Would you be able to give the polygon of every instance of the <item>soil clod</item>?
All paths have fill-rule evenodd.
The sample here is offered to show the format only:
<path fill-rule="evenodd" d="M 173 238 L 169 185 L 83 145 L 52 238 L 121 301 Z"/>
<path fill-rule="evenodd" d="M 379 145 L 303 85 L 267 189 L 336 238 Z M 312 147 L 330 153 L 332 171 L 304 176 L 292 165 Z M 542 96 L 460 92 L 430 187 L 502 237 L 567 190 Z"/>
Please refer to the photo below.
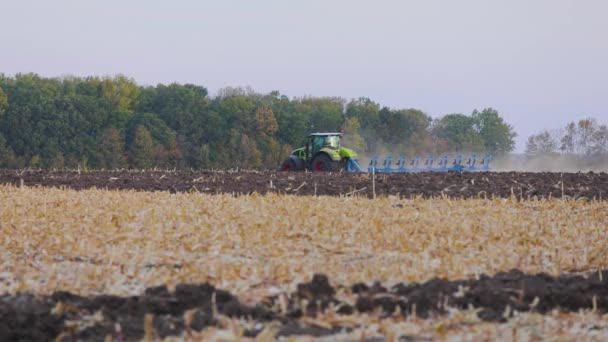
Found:
<path fill-rule="evenodd" d="M 543 314 L 558 309 L 567 312 L 595 309 L 599 313 L 608 313 L 608 270 L 581 275 L 565 275 L 554 277 L 543 273 L 530 275 L 515 270 L 482 277 L 476 280 L 455 280 L 434 279 L 418 284 L 399 283 L 389 288 L 378 282 L 372 284 L 358 283 L 345 289 L 357 298 L 354 306 L 336 298 L 336 287 L 332 286 L 327 275 L 315 274 L 310 282 L 298 284 L 296 291 L 288 296 L 288 309 L 286 313 L 276 308 L 274 297 L 252 306 L 243 304 L 237 297 L 210 284 L 178 284 L 173 294 L 164 286 L 148 288 L 141 296 L 122 297 L 107 295 L 85 297 L 66 292 L 57 292 L 49 296 L 37 296 L 26 293 L 0 296 L 0 340 L 62 340 L 102 340 L 106 337 L 130 341 L 142 339 L 148 328 L 157 337 L 181 336 L 187 330 L 200 331 L 219 324 L 221 317 L 239 318 L 254 324 L 243 328 L 246 336 L 255 337 L 267 324 L 277 324 L 275 336 L 292 336 L 296 335 L 323 336 L 349 331 L 352 327 L 309 323 L 303 316 L 317 317 L 331 308 L 338 315 L 351 315 L 359 313 L 379 314 L 383 317 L 395 315 L 410 316 L 415 308 L 417 317 L 422 318 L 445 314 L 450 309 L 465 310 L 472 307 L 478 309 L 477 317 L 483 321 L 504 322 L 515 312 L 537 312 Z M 91 323 L 91 317 L 99 317 Z"/>

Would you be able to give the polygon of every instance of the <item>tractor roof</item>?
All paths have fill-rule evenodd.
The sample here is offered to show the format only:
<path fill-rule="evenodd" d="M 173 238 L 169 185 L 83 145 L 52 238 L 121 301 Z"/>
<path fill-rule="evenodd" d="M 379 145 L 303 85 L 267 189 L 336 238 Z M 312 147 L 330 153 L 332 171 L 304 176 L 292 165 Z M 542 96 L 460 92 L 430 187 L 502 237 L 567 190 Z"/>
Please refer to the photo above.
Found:
<path fill-rule="evenodd" d="M 343 134 L 339 132 L 332 132 L 330 133 L 311 133 L 310 136 L 340 136 Z"/>

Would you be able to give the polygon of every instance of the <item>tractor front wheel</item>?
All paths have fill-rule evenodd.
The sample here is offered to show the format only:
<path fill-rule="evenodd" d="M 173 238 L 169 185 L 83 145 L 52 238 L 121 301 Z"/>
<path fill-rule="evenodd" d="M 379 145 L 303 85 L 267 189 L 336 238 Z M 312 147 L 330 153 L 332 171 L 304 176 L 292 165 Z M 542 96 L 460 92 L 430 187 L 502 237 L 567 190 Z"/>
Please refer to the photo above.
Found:
<path fill-rule="evenodd" d="M 325 153 L 319 153 L 312 161 L 311 166 L 313 172 L 335 172 L 340 170 L 340 163 L 333 160 Z"/>

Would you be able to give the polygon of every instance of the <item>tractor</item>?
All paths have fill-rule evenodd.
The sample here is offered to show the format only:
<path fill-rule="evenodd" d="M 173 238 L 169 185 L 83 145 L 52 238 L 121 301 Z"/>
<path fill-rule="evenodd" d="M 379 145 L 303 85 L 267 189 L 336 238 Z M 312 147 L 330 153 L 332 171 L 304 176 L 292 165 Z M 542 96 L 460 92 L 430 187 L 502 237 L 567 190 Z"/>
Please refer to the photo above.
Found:
<path fill-rule="evenodd" d="M 362 172 L 356 159 L 357 154 L 352 150 L 341 146 L 340 143 L 342 133 L 312 133 L 309 136 L 305 146 L 294 150 L 291 154 L 281 165 L 280 170 L 285 171 L 297 171 L 310 170 L 316 172 L 335 172 L 343 170 L 349 172 Z"/>

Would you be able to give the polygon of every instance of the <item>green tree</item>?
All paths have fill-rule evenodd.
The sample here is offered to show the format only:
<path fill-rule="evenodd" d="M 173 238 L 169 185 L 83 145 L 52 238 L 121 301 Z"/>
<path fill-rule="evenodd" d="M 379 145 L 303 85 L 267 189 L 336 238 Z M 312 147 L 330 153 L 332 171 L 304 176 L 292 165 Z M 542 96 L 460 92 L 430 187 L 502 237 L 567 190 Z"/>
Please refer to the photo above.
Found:
<path fill-rule="evenodd" d="M 200 169 L 206 169 L 210 168 L 211 164 L 210 155 L 210 150 L 209 145 L 205 144 L 199 146 L 194 150 L 193 157 L 191 165 L 195 168 Z"/>
<path fill-rule="evenodd" d="M 299 145 L 304 141 L 307 134 L 311 132 L 311 129 L 306 114 L 288 109 L 277 111 L 275 111 L 278 125 L 278 129 L 277 136 L 280 142 L 291 145 Z"/>
<path fill-rule="evenodd" d="M 350 101 L 346 106 L 346 118 L 355 118 L 360 124 L 359 132 L 361 136 L 366 142 L 365 150 L 371 151 L 375 150 L 375 146 L 379 139 L 380 121 L 380 105 L 365 97 L 361 97 Z"/>
<path fill-rule="evenodd" d="M 281 154 L 281 146 L 277 139 L 269 136 L 261 136 L 256 139 L 257 145 L 260 152 L 262 161 L 261 168 L 266 169 L 275 169 L 281 162 L 285 157 L 285 156 Z"/>
<path fill-rule="evenodd" d="M 14 154 L 11 148 L 7 144 L 5 139 L 0 133 L 0 168 L 9 168 L 14 166 L 15 158 Z"/>
<path fill-rule="evenodd" d="M 136 128 L 133 143 L 131 147 L 131 162 L 132 166 L 138 169 L 147 169 L 153 167 L 155 149 L 153 140 L 151 135 L 149 131 L 142 125 L 138 125 Z"/>
<path fill-rule="evenodd" d="M 209 101 L 207 97 L 207 89 L 203 87 L 190 84 L 183 85 L 174 83 L 167 86 L 160 84 L 155 87 L 147 87 L 142 89 L 138 109 L 139 113 L 144 112 L 154 113 L 179 135 L 195 140 L 200 139 L 207 128 L 205 124 L 206 123 L 209 106 Z"/>
<path fill-rule="evenodd" d="M 261 165 L 262 158 L 261 154 L 256 145 L 255 140 L 249 138 L 246 134 L 242 134 L 240 138 L 239 154 L 239 158 L 238 163 L 239 167 L 246 169 L 255 168 L 259 168 Z"/>
<path fill-rule="evenodd" d="M 295 110 L 295 102 L 290 100 L 287 96 L 281 95 L 277 90 L 268 95 L 266 98 L 276 118 L 278 128 L 275 135 L 280 144 L 287 144 L 292 145 L 299 144 L 304 140 L 307 133 L 310 133 L 310 125 L 305 114 Z"/>
<path fill-rule="evenodd" d="M 475 127 L 483 141 L 484 146 L 486 151 L 491 153 L 500 154 L 512 151 L 516 145 L 514 139 L 516 136 L 513 127 L 504 122 L 504 121 L 497 111 L 491 108 L 486 108 L 480 112 L 476 110 L 473 111 L 472 116 L 475 123 Z"/>
<path fill-rule="evenodd" d="M 177 145 L 176 134 L 159 116 L 153 113 L 137 113 L 128 123 L 126 127 L 126 145 L 131 146 L 134 142 L 138 126 L 143 126 L 150 133 L 155 149 L 158 144 L 162 145 L 164 149 L 170 150 L 179 149 Z M 182 153 L 174 153 L 175 158 Z"/>
<path fill-rule="evenodd" d="M 440 141 L 440 144 L 448 146 L 448 151 L 479 151 L 483 150 L 484 142 L 482 138 L 475 128 L 475 120 L 471 117 L 461 114 L 449 114 L 437 120 L 433 128 L 433 133 L 436 138 L 436 141 Z"/>
<path fill-rule="evenodd" d="M 221 99 L 216 99 L 214 106 L 222 120 L 223 127 L 219 128 L 223 131 L 228 129 L 226 128 L 235 128 L 239 130 L 244 130 L 248 133 L 255 132 L 255 119 L 256 101 L 254 97 L 248 96 L 242 96 L 232 96 Z"/>
<path fill-rule="evenodd" d="M 221 139 L 222 121 L 217 112 L 210 110 L 210 101 L 207 97 L 208 93 L 206 88 L 190 84 L 183 85 L 174 83 L 167 86 L 160 84 L 154 87 L 147 87 L 142 89 L 139 101 L 138 113 L 152 113 L 164 122 L 176 135 L 177 148 L 170 147 L 165 143 L 159 150 L 159 157 L 169 149 L 179 153 L 173 153 L 173 158 L 177 155 L 182 156 L 174 163 L 170 161 L 171 166 L 196 166 L 200 161 L 198 150 L 201 144 L 209 145 L 217 142 Z"/>
<path fill-rule="evenodd" d="M 368 128 L 373 130 L 380 125 L 380 120 L 379 114 L 380 110 L 380 105 L 365 97 L 359 97 L 358 99 L 354 99 L 349 102 L 346 106 L 346 117 L 349 118 L 354 117 L 360 122 L 361 128 L 365 129 Z"/>
<path fill-rule="evenodd" d="M 358 153 L 365 153 L 366 144 L 364 139 L 360 133 L 360 125 L 358 117 L 350 117 L 345 120 L 342 130 L 344 135 L 342 141 L 342 145 L 352 149 Z"/>
<path fill-rule="evenodd" d="M 65 160 L 62 152 L 57 152 L 53 158 L 50 164 L 50 168 L 55 169 L 63 169 L 65 166 Z"/>
<path fill-rule="evenodd" d="M 97 138 L 101 133 L 103 122 L 103 111 L 95 105 L 95 99 L 75 94 L 62 94 L 54 98 L 54 105 L 50 112 L 41 117 L 37 124 L 37 128 L 45 142 L 40 153 L 46 167 L 54 164 L 58 168 L 62 161 L 67 167 L 76 167 L 85 158 L 90 162 L 92 167 L 97 167 Z"/>
<path fill-rule="evenodd" d="M 155 154 L 154 161 L 155 159 L 155 164 L 161 167 L 169 167 L 174 168 L 178 167 L 180 162 L 182 159 L 182 153 L 178 146 L 176 137 L 171 135 L 165 145 L 159 144 L 155 146 Z"/>
<path fill-rule="evenodd" d="M 115 169 L 127 167 L 127 162 L 124 153 L 124 140 L 119 132 L 116 128 L 110 127 L 105 130 L 101 138 L 99 145 L 99 154 L 101 159 L 99 166 L 106 169 Z"/>
<path fill-rule="evenodd" d="M 8 98 L 6 94 L 3 90 L 1 86 L 0 89 L 0 121 L 2 118 L 2 116 L 8 107 Z"/>
<path fill-rule="evenodd" d="M 29 167 L 37 169 L 42 167 L 42 163 L 41 159 L 39 155 L 35 155 L 30 159 L 29 166 Z"/>
<path fill-rule="evenodd" d="M 381 124 L 378 131 L 380 139 L 391 149 L 403 150 L 404 149 L 415 150 L 418 145 L 418 140 L 423 139 L 426 135 L 431 121 L 430 117 L 421 111 L 415 109 L 393 110 L 385 107 L 380 110 L 379 116 Z"/>
<path fill-rule="evenodd" d="M 133 79 L 129 79 L 123 75 L 118 75 L 116 76 L 103 78 L 99 84 L 99 89 L 102 98 L 108 102 L 113 110 L 121 112 L 133 112 L 137 104 L 138 97 L 140 93 L 140 89 Z"/>
<path fill-rule="evenodd" d="M 334 132 L 339 130 L 343 123 L 345 118 L 343 110 L 344 106 L 344 101 L 342 98 L 334 97 L 325 97 L 319 98 L 308 97 L 299 100 L 295 102 L 294 110 L 303 114 L 305 119 L 312 131 L 321 132 Z"/>
<path fill-rule="evenodd" d="M 28 161 L 36 154 L 42 167 L 42 161 L 40 155 L 44 150 L 48 150 L 49 142 L 46 138 L 48 134 L 55 134 L 56 130 L 48 126 L 48 124 L 57 121 L 55 117 L 55 106 L 54 99 L 60 95 L 61 91 L 60 83 L 56 80 L 42 78 L 34 74 L 17 74 L 14 79 L 6 81 L 2 85 L 3 91 L 7 93 L 9 104 L 0 120 L 0 131 L 9 143 L 15 154 L 19 156 L 24 156 Z M 49 157 L 55 153 L 45 156 Z"/>

